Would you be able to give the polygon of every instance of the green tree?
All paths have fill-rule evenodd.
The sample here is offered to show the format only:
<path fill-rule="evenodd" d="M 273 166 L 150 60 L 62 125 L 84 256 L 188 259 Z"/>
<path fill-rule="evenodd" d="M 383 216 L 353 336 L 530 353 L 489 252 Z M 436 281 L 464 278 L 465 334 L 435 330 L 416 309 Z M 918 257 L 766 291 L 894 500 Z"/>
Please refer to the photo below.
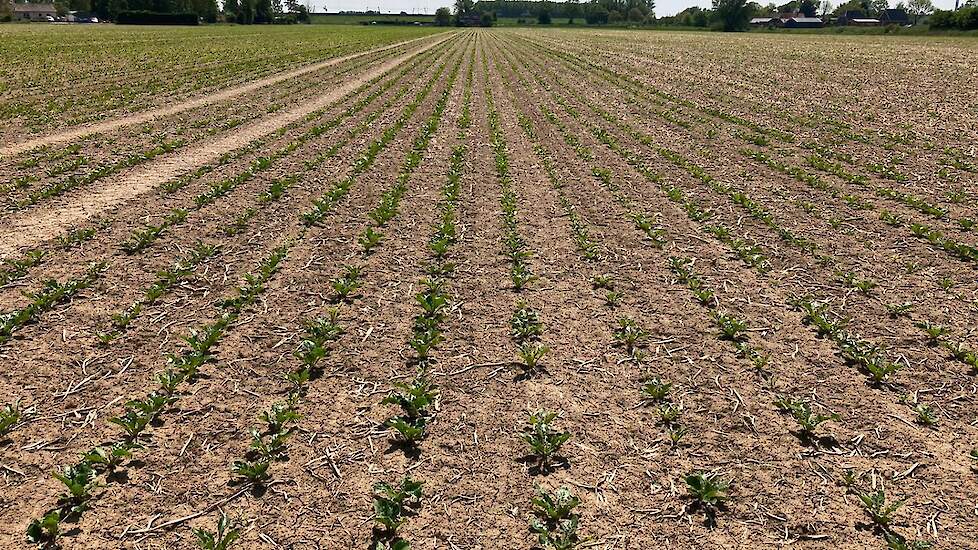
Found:
<path fill-rule="evenodd" d="M 834 10 L 833 14 L 837 16 L 842 16 L 848 11 L 859 11 L 866 12 L 867 9 L 860 0 L 851 0 L 849 1 L 838 5 Z"/>
<path fill-rule="evenodd" d="M 257 0 L 255 5 L 254 20 L 253 18 L 254 23 L 271 23 L 274 19 L 274 12 L 272 2 L 272 0 Z"/>
<path fill-rule="evenodd" d="M 568 24 L 574 24 L 574 19 L 581 16 L 581 10 L 579 0 L 568 0 L 564 5 L 564 10 L 565 14 L 568 18 Z"/>
<path fill-rule="evenodd" d="M 223 7 L 223 11 L 225 18 L 228 22 L 240 22 L 238 20 L 241 8 L 238 0 L 224 0 Z"/>
<path fill-rule="evenodd" d="M 715 15 L 719 28 L 726 32 L 737 32 L 747 30 L 750 16 L 749 9 L 745 0 L 713 0 L 713 7 Z"/>
<path fill-rule="evenodd" d="M 545 8 L 538 13 L 537 20 L 539 25 L 551 25 L 551 16 L 549 12 Z"/>
<path fill-rule="evenodd" d="M 609 10 L 600 4 L 589 4 L 588 8 L 585 14 L 586 23 L 594 25 L 607 23 L 609 19 Z"/>
<path fill-rule="evenodd" d="M 256 4 L 256 0 L 240 0 L 240 9 L 238 19 L 238 23 L 245 24 L 252 24 L 255 22 Z"/>
<path fill-rule="evenodd" d="M 451 23 L 451 13 L 449 9 L 445 7 L 441 7 L 436 10 L 435 17 L 435 21 L 437 26 L 449 26 Z"/>
<path fill-rule="evenodd" d="M 931 0 L 909 0 L 908 6 L 909 12 L 914 15 L 914 24 L 917 24 L 919 16 L 932 14 L 934 10 L 934 6 Z"/>
<path fill-rule="evenodd" d="M 455 13 L 456 17 L 460 17 L 465 16 L 471 14 L 474 10 L 474 4 L 473 0 L 455 0 Z"/>
<path fill-rule="evenodd" d="M 642 22 L 645 18 L 645 14 L 641 9 L 637 7 L 632 7 L 628 12 L 627 17 L 630 22 L 638 23 Z"/>

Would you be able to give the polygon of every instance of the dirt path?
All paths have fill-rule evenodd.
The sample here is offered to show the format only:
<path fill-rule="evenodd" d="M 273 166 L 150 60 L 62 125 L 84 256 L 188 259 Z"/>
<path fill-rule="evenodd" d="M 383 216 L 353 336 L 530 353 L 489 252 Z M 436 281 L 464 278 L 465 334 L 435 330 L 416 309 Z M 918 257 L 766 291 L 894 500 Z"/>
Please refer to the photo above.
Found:
<path fill-rule="evenodd" d="M 86 124 L 55 133 L 0 147 L 0 157 L 12 156 L 39 147 L 72 140 L 89 134 L 109 131 L 125 126 L 144 123 L 162 117 L 168 116 L 191 109 L 215 103 L 299 76 L 333 66 L 351 59 L 375 53 L 430 38 L 426 36 L 419 38 L 392 44 L 339 57 L 261 78 L 244 84 L 158 108 L 154 108 L 130 115 L 94 123 Z"/>
<path fill-rule="evenodd" d="M 8 257 L 20 248 L 34 245 L 79 224 L 83 221 L 107 211 L 184 173 L 216 160 L 223 154 L 270 133 L 334 102 L 368 81 L 390 70 L 418 53 L 425 51 L 447 40 L 447 36 L 381 64 L 344 83 L 313 100 L 241 128 L 234 132 L 200 144 L 174 155 L 162 158 L 104 182 L 97 188 L 90 189 L 88 194 L 79 197 L 68 205 L 39 212 L 35 209 L 11 215 L 0 233 L 0 257 Z"/>

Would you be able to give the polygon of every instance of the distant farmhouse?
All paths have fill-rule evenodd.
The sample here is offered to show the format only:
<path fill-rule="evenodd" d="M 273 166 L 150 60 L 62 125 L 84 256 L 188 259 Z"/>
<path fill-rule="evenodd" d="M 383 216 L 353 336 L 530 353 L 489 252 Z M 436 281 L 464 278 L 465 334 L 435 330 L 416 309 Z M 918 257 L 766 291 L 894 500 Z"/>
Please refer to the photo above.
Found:
<path fill-rule="evenodd" d="M 482 17 L 481 13 L 475 12 L 459 16 L 457 22 L 458 26 L 469 27 L 477 27 L 482 26 Z"/>
<path fill-rule="evenodd" d="M 838 18 L 837 24 L 841 26 L 876 26 L 880 25 L 880 20 L 866 16 L 864 12 L 856 10 L 851 10 L 846 12 Z"/>
<path fill-rule="evenodd" d="M 781 14 L 774 17 L 761 17 L 750 19 L 750 25 L 757 27 L 773 27 L 796 28 L 819 28 L 824 27 L 824 23 L 822 19 L 815 17 L 806 17 L 800 14 Z"/>
<path fill-rule="evenodd" d="M 882 25 L 888 25 L 893 24 L 903 26 L 910 25 L 910 20 L 906 11 L 902 9 L 885 9 L 879 18 Z"/>
<path fill-rule="evenodd" d="M 46 21 L 57 16 L 57 10 L 53 4 L 45 4 L 29 3 L 21 4 L 17 3 L 12 5 L 12 19 L 15 21 Z"/>
<path fill-rule="evenodd" d="M 822 19 L 814 17 L 792 17 L 782 20 L 782 23 L 785 28 L 820 28 L 824 26 Z"/>
<path fill-rule="evenodd" d="M 837 19 L 829 21 L 841 26 L 868 26 L 891 25 L 905 26 L 910 24 L 910 20 L 906 11 L 902 9 L 884 9 L 878 18 L 866 16 L 863 11 L 847 11 Z M 826 26 L 826 21 L 821 18 L 813 17 L 807 17 L 797 13 L 787 13 L 774 16 L 758 17 L 750 19 L 750 26 L 755 27 L 765 27 L 772 28 L 776 27 L 791 28 L 820 28 Z"/>

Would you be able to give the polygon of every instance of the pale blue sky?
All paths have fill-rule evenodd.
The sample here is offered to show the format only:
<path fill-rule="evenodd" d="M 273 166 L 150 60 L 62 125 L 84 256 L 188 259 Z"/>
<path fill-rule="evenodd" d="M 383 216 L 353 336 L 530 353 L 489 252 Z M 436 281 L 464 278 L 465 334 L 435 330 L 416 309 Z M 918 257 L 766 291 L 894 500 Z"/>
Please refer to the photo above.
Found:
<path fill-rule="evenodd" d="M 388 13 L 397 13 L 404 11 L 411 13 L 433 13 L 438 7 L 445 6 L 450 7 L 455 1 L 439 0 L 326 0 L 310 0 L 316 11 L 321 11 L 324 4 L 329 12 L 372 9 Z M 711 6 L 711 0 L 656 0 L 656 14 L 660 16 L 673 15 L 687 7 L 697 5 L 703 7 Z M 935 6 L 942 9 L 951 9 L 954 5 L 954 0 L 934 0 Z M 836 5 L 847 0 L 830 0 Z M 778 3 L 784 3 L 789 0 L 773 0 Z M 891 0 L 891 5 L 895 5 L 898 0 Z M 763 4 L 769 3 L 763 0 L 756 0 Z"/>

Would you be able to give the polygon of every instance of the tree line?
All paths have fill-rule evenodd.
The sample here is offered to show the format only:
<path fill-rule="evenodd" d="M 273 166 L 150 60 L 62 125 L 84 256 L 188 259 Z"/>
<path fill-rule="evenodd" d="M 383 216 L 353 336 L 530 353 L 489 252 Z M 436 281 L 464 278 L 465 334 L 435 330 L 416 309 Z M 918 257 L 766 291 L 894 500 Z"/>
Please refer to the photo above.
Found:
<path fill-rule="evenodd" d="M 459 26 L 478 19 L 483 26 L 488 26 L 499 17 L 519 19 L 520 23 L 530 19 L 536 19 L 539 24 L 550 24 L 553 18 L 566 18 L 571 25 L 580 20 L 589 24 L 602 24 L 626 21 L 637 23 L 651 23 L 655 21 L 655 0 L 593 0 L 582 3 L 578 0 L 571 0 L 560 2 L 549 1 L 509 0 L 456 0 L 454 14 L 446 8 L 440 8 L 436 14 L 436 23 L 440 25 L 455 24 Z"/>
<path fill-rule="evenodd" d="M 868 18 L 879 18 L 886 9 L 891 7 L 888 0 L 851 0 L 834 6 L 830 0 L 792 0 L 784 4 L 770 3 L 764 6 L 756 2 L 744 0 L 713 0 L 712 9 L 690 7 L 672 17 L 666 17 L 656 20 L 657 24 L 720 29 L 727 31 L 740 31 L 748 29 L 750 19 L 756 17 L 772 17 L 781 14 L 799 13 L 807 17 L 820 17 L 824 19 L 841 16 L 848 12 L 859 12 Z M 978 29 L 978 0 L 968 0 L 964 7 L 955 11 L 935 10 L 931 0 L 902 0 L 892 7 L 904 10 L 914 18 L 915 24 L 921 16 L 930 16 L 927 22 L 930 29 L 946 29 L 965 30 Z"/>
<path fill-rule="evenodd" d="M 55 6 L 59 14 L 64 15 L 70 12 L 78 12 L 95 15 L 100 19 L 108 21 L 116 21 L 126 14 L 158 14 L 189 15 L 208 23 L 214 23 L 221 19 L 231 23 L 248 24 L 309 22 L 309 11 L 305 5 L 300 4 L 295 0 L 272 0 L 223 0 L 223 9 L 219 8 L 217 0 L 56 0 Z"/>

